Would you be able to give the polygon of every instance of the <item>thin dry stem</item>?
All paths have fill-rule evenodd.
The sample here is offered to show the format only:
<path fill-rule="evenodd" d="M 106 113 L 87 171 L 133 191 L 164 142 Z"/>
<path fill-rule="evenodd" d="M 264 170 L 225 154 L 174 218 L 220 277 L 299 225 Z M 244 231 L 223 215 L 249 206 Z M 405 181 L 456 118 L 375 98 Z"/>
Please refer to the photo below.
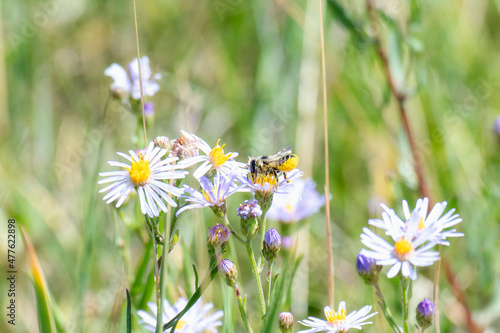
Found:
<path fill-rule="evenodd" d="M 136 39 L 137 55 L 138 62 L 139 82 L 140 86 L 141 104 L 142 113 L 143 125 L 144 136 L 145 146 L 146 148 L 148 145 L 146 129 L 145 113 L 144 106 L 144 98 L 143 94 L 142 77 L 141 73 L 140 52 L 138 30 L 137 15 L 136 2 L 137 1 L 133 0 L 134 12 L 135 35 Z"/>
<path fill-rule="evenodd" d="M 324 149 L 325 167 L 325 213 L 326 235 L 326 243 L 328 262 L 328 287 L 329 305 L 334 308 L 334 274 L 333 251 L 331 239 L 330 213 L 329 200 L 329 160 L 328 137 L 328 124 L 327 105 L 326 76 L 325 53 L 324 32 L 323 23 L 322 0 L 318 0 L 319 8 L 320 31 L 321 51 L 322 75 L 323 110 Z"/>
<path fill-rule="evenodd" d="M 435 269 L 434 282 L 434 292 L 433 299 L 435 307 L 435 313 L 434 320 L 436 332 L 439 333 L 440 331 L 440 325 L 439 310 L 438 312 L 439 306 L 439 289 L 440 271 L 441 261 L 442 259 L 441 254 L 442 246 L 440 243 L 439 248 L 440 259 L 437 261 Z"/>

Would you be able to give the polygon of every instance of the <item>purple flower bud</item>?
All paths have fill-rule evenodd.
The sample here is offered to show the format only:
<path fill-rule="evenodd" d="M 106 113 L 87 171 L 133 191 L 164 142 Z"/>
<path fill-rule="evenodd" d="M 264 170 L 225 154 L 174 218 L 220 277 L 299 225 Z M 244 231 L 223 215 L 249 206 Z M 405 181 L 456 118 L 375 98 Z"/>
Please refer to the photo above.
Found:
<path fill-rule="evenodd" d="M 259 227 L 257 218 L 261 216 L 262 211 L 256 199 L 252 199 L 250 200 L 245 200 L 237 209 L 237 215 L 240 216 L 240 225 L 242 232 L 248 239 L 252 239 L 258 231 Z"/>
<path fill-rule="evenodd" d="M 496 135 L 500 136 L 500 115 L 498 116 L 497 117 L 495 121 L 494 126 L 493 128 Z"/>
<path fill-rule="evenodd" d="M 220 274 L 224 275 L 227 285 L 234 288 L 236 287 L 237 279 L 237 271 L 236 267 L 233 262 L 227 259 L 224 259 L 219 263 L 218 268 Z"/>
<path fill-rule="evenodd" d="M 145 103 L 144 104 L 144 110 L 145 116 L 149 116 L 149 117 L 154 115 L 154 106 L 153 102 L 147 102 Z"/>
<path fill-rule="evenodd" d="M 270 262 L 274 262 L 278 255 L 281 248 L 281 237 L 277 231 L 271 227 L 265 235 L 263 243 L 263 248 L 262 252 L 265 259 Z"/>
<path fill-rule="evenodd" d="M 217 223 L 214 227 L 209 227 L 208 234 L 208 238 L 207 240 L 210 247 L 218 246 L 222 247 L 226 245 L 229 240 L 231 232 L 223 225 Z"/>
<path fill-rule="evenodd" d="M 432 301 L 424 298 L 424 300 L 418 304 L 416 311 L 416 319 L 418 324 L 421 329 L 425 329 L 431 326 L 433 317 L 435 312 L 435 307 Z"/>
<path fill-rule="evenodd" d="M 243 219 L 260 217 L 262 215 L 262 211 L 256 199 L 253 199 L 249 200 L 245 200 L 244 203 L 240 205 L 237 209 L 237 215 L 241 217 Z"/>
<path fill-rule="evenodd" d="M 373 285 L 377 283 L 380 270 L 381 270 L 382 266 L 376 265 L 376 261 L 361 254 L 358 254 L 357 259 L 356 265 L 356 269 L 360 277 L 364 280 L 367 285 Z"/>
<path fill-rule="evenodd" d="M 294 319 L 292 313 L 288 312 L 283 312 L 279 314 L 279 323 L 280 331 L 283 333 L 291 333 L 292 331 Z"/>

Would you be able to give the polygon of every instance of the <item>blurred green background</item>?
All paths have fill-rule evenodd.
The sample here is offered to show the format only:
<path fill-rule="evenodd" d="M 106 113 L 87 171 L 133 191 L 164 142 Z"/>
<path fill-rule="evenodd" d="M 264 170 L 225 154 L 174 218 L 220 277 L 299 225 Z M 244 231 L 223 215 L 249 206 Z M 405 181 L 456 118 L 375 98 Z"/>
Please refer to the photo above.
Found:
<path fill-rule="evenodd" d="M 44 271 L 60 323 L 65 331 L 123 331 L 120 315 L 125 287 L 129 286 L 144 249 L 137 235 L 128 231 L 103 201 L 94 177 L 95 170 L 109 171 L 105 161 L 116 159 L 115 152 L 138 148 L 133 139 L 137 126 L 135 117 L 112 100 L 105 122 L 102 114 L 112 80 L 102 73 L 113 62 L 126 66 L 136 55 L 132 1 L 61 0 L 2 1 L 0 33 L 0 96 L 1 262 L 2 271 L 7 271 L 7 218 L 15 218 L 31 236 Z M 318 1 L 294 0 L 256 0 L 160 1 L 154 0 L 137 2 L 141 54 L 149 56 L 153 71 L 163 74 L 160 92 L 150 99 L 155 103 L 155 118 L 148 123 L 148 139 L 162 134 L 175 139 L 183 129 L 197 134 L 213 146 L 219 137 L 229 151 L 238 151 L 243 162 L 250 156 L 269 154 L 291 143 L 300 158 L 299 168 L 315 180 L 323 193 L 324 175 L 318 13 Z M 491 332 L 500 331 L 500 262 L 498 258 L 500 209 L 500 135 L 492 130 L 500 110 L 500 1 L 481 0 L 401 1 L 377 1 L 384 46 L 388 48 L 393 67 L 411 96 L 406 105 L 433 196 L 457 209 L 464 221 L 457 228 L 466 235 L 443 250 L 478 324 Z M 391 95 L 375 47 L 364 0 L 328 0 L 324 6 L 329 127 L 331 203 L 336 280 L 336 301 L 347 300 L 348 312 L 376 301 L 372 292 L 355 274 L 355 258 L 361 247 L 359 236 L 368 218 L 380 217 L 380 201 L 401 212 L 401 199 L 407 199 L 412 207 L 419 195 L 410 152 L 395 100 Z M 322 317 L 327 300 L 327 265 L 324 250 L 324 213 L 313 216 L 299 238 L 299 252 L 306 256 L 293 288 L 298 298 L 292 309 L 297 320 L 310 315 Z M 185 257 L 205 268 L 205 228 L 215 222 L 209 211 L 181 217 L 181 244 L 192 252 L 189 256 L 177 245 L 169 265 L 174 283 L 168 286 L 171 301 L 180 295 L 176 284 L 189 291 L 183 280 Z M 38 332 L 36 304 L 27 261 L 18 230 L 16 257 L 18 268 L 17 323 L 14 329 L 5 322 L 6 280 L 0 278 L 1 332 Z M 466 332 L 463 309 L 441 273 L 441 324 L 443 332 Z M 236 309 L 228 313 L 233 294 L 216 282 L 204 299 L 227 311 L 223 331 L 237 331 L 241 321 Z M 412 305 L 432 296 L 433 268 L 420 270 L 413 294 Z M 397 282 L 381 279 L 393 310 L 398 314 Z M 389 331 L 380 314 L 365 332 Z M 247 275 L 246 292 L 253 291 L 252 277 Z M 229 200 L 235 210 L 243 196 Z M 100 141 L 105 148 L 99 160 Z"/>

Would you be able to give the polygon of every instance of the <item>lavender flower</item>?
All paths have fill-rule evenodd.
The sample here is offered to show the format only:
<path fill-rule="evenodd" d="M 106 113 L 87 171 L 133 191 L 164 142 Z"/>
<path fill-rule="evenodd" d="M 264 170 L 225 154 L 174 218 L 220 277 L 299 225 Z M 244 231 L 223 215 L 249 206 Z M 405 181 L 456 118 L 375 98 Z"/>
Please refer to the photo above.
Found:
<path fill-rule="evenodd" d="M 110 88 L 113 93 L 120 95 L 127 94 L 131 96 L 132 98 L 137 100 L 141 98 L 138 61 L 136 57 L 127 67 L 128 71 L 119 65 L 114 63 L 104 71 L 105 75 L 110 77 L 114 80 Z M 149 63 L 149 59 L 146 55 L 141 58 L 141 71 L 143 94 L 148 96 L 152 96 L 159 91 L 160 86 L 157 82 L 161 77 L 160 73 L 152 75 Z"/>
<path fill-rule="evenodd" d="M 271 219 L 286 223 L 293 223 L 304 219 L 318 212 L 321 207 L 325 204 L 325 200 L 324 196 L 319 194 L 315 189 L 316 185 L 312 179 L 305 179 L 307 180 L 298 179 L 295 183 L 294 190 L 287 193 L 278 193 L 274 196 L 272 204 L 266 216 Z"/>

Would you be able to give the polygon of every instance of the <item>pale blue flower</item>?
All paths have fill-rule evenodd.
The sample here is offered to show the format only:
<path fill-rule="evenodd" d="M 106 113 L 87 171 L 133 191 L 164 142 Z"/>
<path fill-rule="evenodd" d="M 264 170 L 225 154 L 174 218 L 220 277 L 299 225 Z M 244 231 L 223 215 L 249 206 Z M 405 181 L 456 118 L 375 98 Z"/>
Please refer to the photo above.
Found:
<path fill-rule="evenodd" d="M 243 186 L 235 184 L 235 180 L 238 174 L 232 174 L 228 175 L 222 174 L 217 174 L 214 178 L 214 184 L 207 177 L 203 176 L 198 180 L 202 189 L 201 193 L 188 185 L 184 185 L 183 190 L 189 194 L 179 197 L 185 199 L 186 202 L 190 203 L 180 208 L 177 213 L 177 216 L 185 210 L 208 207 L 215 209 L 221 209 L 225 214 L 225 200 L 231 195 L 241 190 Z"/>
<path fill-rule="evenodd" d="M 108 67 L 104 72 L 105 75 L 110 77 L 114 80 L 111 86 L 111 90 L 119 93 L 124 92 L 130 95 L 132 98 L 137 100 L 141 98 L 138 61 L 136 57 L 132 62 L 129 63 L 126 70 L 121 66 L 115 63 Z M 146 55 L 141 58 L 141 73 L 143 90 L 143 94 L 147 96 L 152 96 L 159 91 L 160 85 L 156 82 L 161 78 L 161 74 L 156 74 L 152 75 L 149 63 L 149 59 Z"/>
<path fill-rule="evenodd" d="M 305 180 L 299 179 L 295 182 L 293 191 L 289 191 L 288 193 L 278 193 L 274 196 L 272 205 L 267 213 L 268 218 L 286 223 L 290 223 L 302 220 L 318 212 L 325 202 L 324 196 L 319 194 L 315 189 L 316 185 L 312 179 L 307 179 Z"/>

